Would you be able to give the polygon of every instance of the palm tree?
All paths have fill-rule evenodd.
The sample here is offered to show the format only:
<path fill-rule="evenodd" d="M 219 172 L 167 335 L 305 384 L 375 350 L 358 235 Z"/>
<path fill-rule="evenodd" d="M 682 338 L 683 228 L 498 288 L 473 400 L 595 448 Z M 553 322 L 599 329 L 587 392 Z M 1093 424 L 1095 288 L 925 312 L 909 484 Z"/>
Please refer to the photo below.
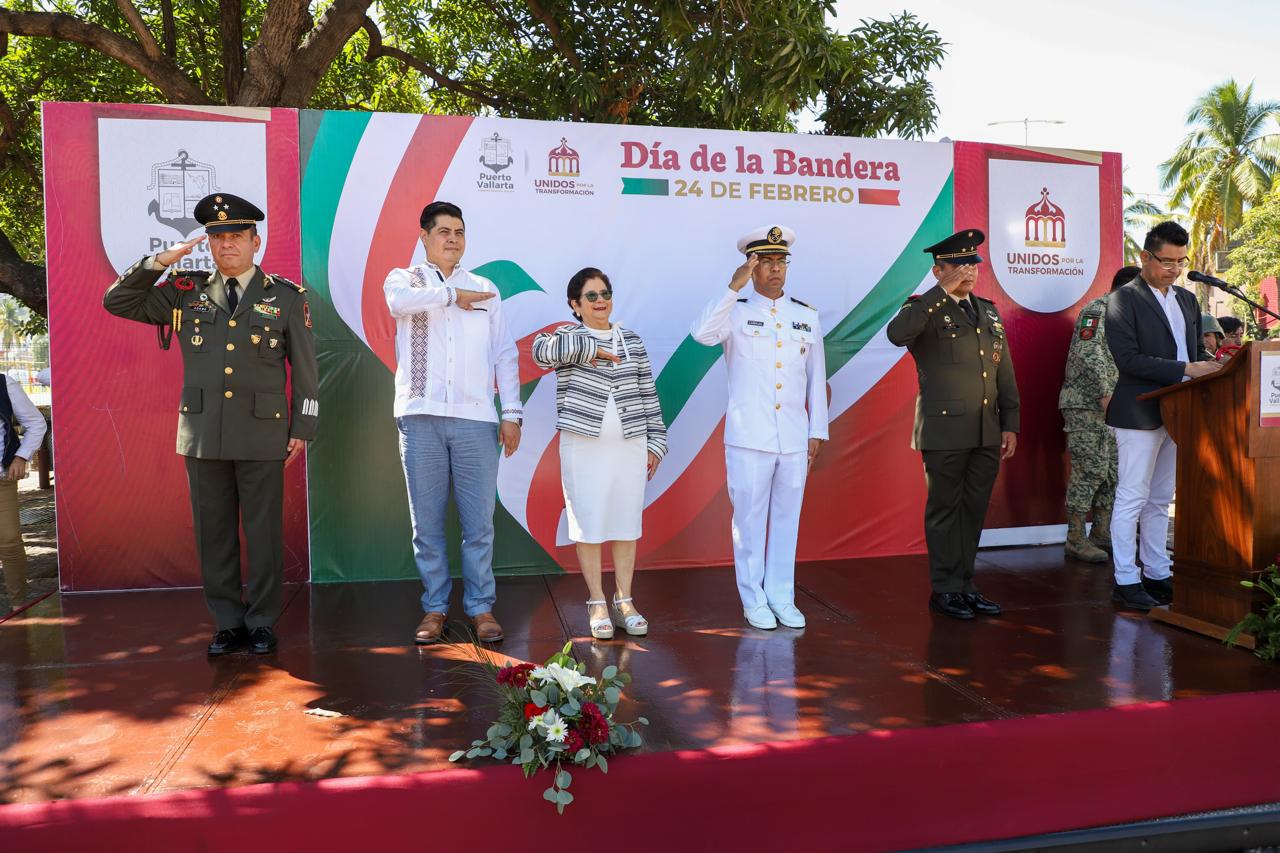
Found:
<path fill-rule="evenodd" d="M 1187 114 L 1187 124 L 1192 128 L 1172 156 L 1160 166 L 1162 187 L 1171 191 L 1169 209 L 1185 206 L 1189 213 L 1193 263 L 1201 269 L 1213 269 L 1214 252 L 1225 245 L 1229 233 L 1240 224 L 1245 207 L 1259 202 L 1269 189 L 1280 167 L 1280 139 L 1274 131 L 1273 123 L 1280 111 L 1280 101 L 1254 101 L 1252 83 L 1242 89 L 1234 80 L 1227 80 L 1202 95 Z"/>
<path fill-rule="evenodd" d="M 18 342 L 22 336 L 20 329 L 21 324 L 26 320 L 29 310 L 16 299 L 6 294 L 0 297 L 0 349 L 6 352 Z"/>
<path fill-rule="evenodd" d="M 1127 186 L 1122 186 L 1124 206 L 1123 215 L 1124 243 L 1124 262 L 1127 266 L 1140 264 L 1139 254 L 1141 246 L 1134 237 L 1134 233 L 1143 233 L 1159 222 L 1169 218 L 1157 205 L 1148 200 L 1139 197 Z"/>

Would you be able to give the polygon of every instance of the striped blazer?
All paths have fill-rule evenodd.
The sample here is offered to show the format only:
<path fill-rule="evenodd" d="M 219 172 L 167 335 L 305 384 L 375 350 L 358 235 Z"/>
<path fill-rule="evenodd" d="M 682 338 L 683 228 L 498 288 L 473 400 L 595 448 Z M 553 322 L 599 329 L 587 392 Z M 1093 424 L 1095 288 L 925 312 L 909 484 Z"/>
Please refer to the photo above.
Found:
<path fill-rule="evenodd" d="M 557 429 L 593 438 L 598 437 L 609 396 L 612 390 L 625 438 L 645 437 L 647 449 L 660 459 L 667 453 L 667 436 L 656 391 L 650 361 L 641 339 L 629 329 L 621 329 L 620 363 L 601 362 L 600 366 L 593 364 L 598 348 L 613 352 L 615 338 L 601 340 L 582 324 L 576 323 L 536 335 L 532 348 L 533 361 L 540 367 L 555 370 L 557 375 Z"/>

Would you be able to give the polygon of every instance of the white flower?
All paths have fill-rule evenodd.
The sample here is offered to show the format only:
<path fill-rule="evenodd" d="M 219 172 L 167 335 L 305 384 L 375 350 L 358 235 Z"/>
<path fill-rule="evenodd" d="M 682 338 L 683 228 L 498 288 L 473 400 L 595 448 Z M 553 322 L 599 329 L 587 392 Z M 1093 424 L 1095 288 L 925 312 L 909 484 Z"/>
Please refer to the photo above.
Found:
<path fill-rule="evenodd" d="M 557 718 L 554 722 L 547 725 L 546 737 L 550 741 L 561 743 L 565 741 L 567 735 L 568 729 L 567 723 L 561 718 Z"/>
<path fill-rule="evenodd" d="M 545 683 L 556 682 L 566 695 L 572 691 L 585 685 L 594 685 L 597 681 L 592 677 L 586 676 L 573 669 L 565 667 L 557 663 L 553 663 L 545 667 L 540 667 L 533 670 L 529 676 Z"/>
<path fill-rule="evenodd" d="M 553 725 L 561 724 L 562 720 L 554 709 L 547 709 L 543 713 L 533 716 L 529 721 L 528 730 L 532 732 L 540 728 L 547 731 Z"/>
<path fill-rule="evenodd" d="M 527 730 L 531 732 L 535 731 L 543 722 L 541 713 L 531 717 L 528 721 Z"/>

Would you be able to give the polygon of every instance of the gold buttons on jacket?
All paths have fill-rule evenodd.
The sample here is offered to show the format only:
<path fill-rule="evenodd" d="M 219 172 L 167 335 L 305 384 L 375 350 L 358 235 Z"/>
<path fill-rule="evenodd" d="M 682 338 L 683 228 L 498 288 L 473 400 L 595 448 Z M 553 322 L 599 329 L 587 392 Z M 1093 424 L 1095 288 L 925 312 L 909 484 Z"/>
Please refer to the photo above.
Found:
<path fill-rule="evenodd" d="M 228 320 L 228 325 L 233 328 L 237 326 L 237 322 L 234 320 Z"/>
<path fill-rule="evenodd" d="M 227 351 L 232 351 L 236 348 L 235 347 L 233 343 L 228 343 L 226 346 Z"/>
<path fill-rule="evenodd" d="M 988 404 L 989 400 L 985 398 L 984 397 L 983 404 L 984 406 Z"/>
<path fill-rule="evenodd" d="M 780 341 L 777 342 L 777 347 L 780 348 L 783 346 L 783 343 Z"/>
<path fill-rule="evenodd" d="M 941 415 L 947 415 L 947 410 L 943 409 L 941 413 L 943 414 Z"/>
<path fill-rule="evenodd" d="M 233 368 L 229 366 L 228 366 L 224 368 L 224 373 L 228 375 L 232 374 L 233 372 Z"/>
<path fill-rule="evenodd" d="M 781 406 L 780 402 L 779 404 L 775 404 L 775 408 L 776 410 L 780 410 Z"/>
<path fill-rule="evenodd" d="M 187 406 L 183 406 L 182 409 L 183 412 L 187 412 L 188 411 L 188 407 Z"/>
<path fill-rule="evenodd" d="M 275 412 L 275 418 L 277 419 L 281 418 L 281 413 L 277 412 L 276 414 Z"/>
<path fill-rule="evenodd" d="M 781 383 L 777 383 L 776 385 L 776 389 L 780 389 L 782 388 L 782 384 Z"/>
<path fill-rule="evenodd" d="M 984 380 L 986 378 L 988 378 L 988 374 L 985 370 L 982 375 L 983 375 Z"/>
<path fill-rule="evenodd" d="M 783 326 L 779 323 L 777 323 L 776 325 L 775 323 L 775 328 L 781 329 L 782 327 Z"/>
<path fill-rule="evenodd" d="M 224 396 L 227 398 L 232 398 L 234 393 L 230 390 L 228 390 L 224 392 Z"/>
<path fill-rule="evenodd" d="M 776 362 L 775 366 L 777 369 L 781 369 L 783 365 L 782 364 L 781 362 Z"/>

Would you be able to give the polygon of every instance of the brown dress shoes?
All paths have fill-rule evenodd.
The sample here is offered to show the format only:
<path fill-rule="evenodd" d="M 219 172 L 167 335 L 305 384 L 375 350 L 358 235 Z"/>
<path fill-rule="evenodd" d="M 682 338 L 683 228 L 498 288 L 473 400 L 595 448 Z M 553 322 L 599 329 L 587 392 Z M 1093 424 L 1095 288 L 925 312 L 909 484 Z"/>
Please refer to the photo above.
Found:
<path fill-rule="evenodd" d="M 415 643 L 422 645 L 436 643 L 441 639 L 446 619 L 446 613 L 433 611 L 426 613 L 416 629 L 415 638 Z"/>

